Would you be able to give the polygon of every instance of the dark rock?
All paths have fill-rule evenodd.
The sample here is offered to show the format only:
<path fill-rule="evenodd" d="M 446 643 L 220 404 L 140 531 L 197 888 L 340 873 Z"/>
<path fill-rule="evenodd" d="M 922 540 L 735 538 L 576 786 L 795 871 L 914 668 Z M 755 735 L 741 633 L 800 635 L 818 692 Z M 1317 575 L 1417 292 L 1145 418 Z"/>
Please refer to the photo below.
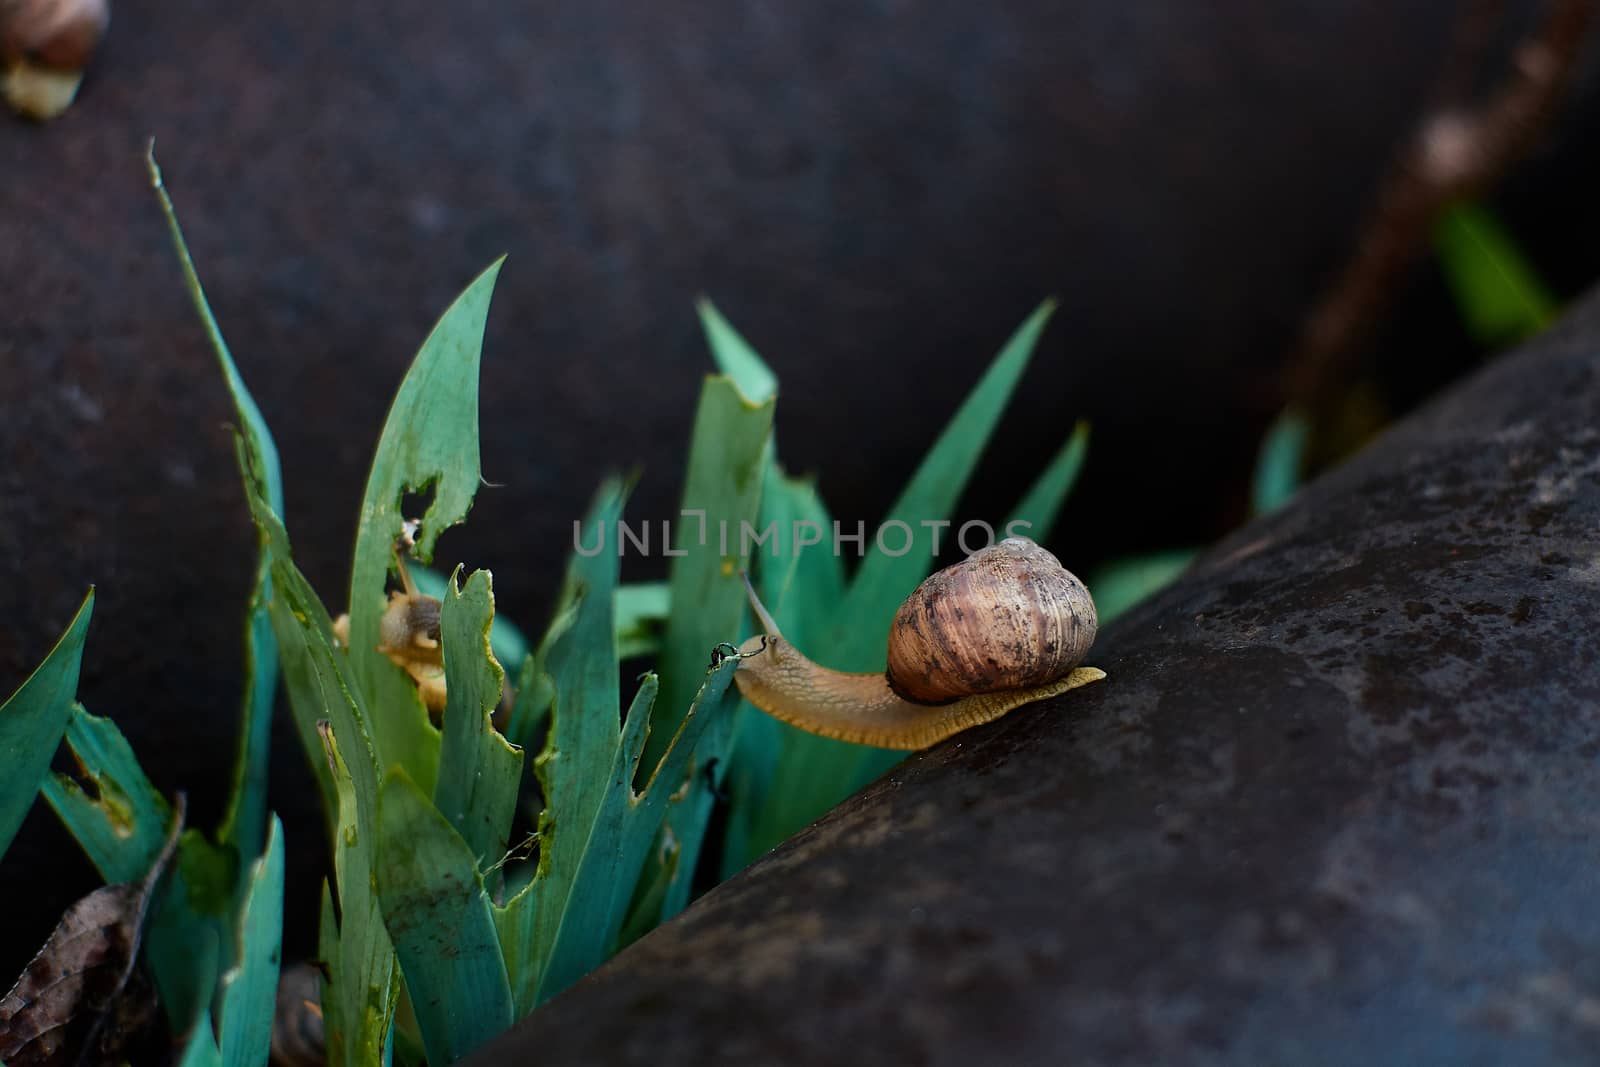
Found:
<path fill-rule="evenodd" d="M 1593 1062 L 1600 1033 L 1600 909 L 1595 906 L 1600 779 L 1600 297 L 1519 355 L 1496 364 L 1272 515 L 1230 536 L 1166 593 L 1111 628 L 1091 656 L 1110 679 L 961 736 L 907 763 L 487 1047 L 472 1063 L 995 1063 L 1469 1064 Z"/>

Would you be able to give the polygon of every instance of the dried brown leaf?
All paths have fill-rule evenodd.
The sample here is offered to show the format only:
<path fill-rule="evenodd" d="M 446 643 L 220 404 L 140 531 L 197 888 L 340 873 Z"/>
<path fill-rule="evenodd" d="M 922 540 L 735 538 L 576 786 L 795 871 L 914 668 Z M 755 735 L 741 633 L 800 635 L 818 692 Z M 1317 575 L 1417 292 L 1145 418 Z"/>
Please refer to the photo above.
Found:
<path fill-rule="evenodd" d="M 55 1067 L 67 1064 L 93 1065 L 121 1063 L 121 1049 L 153 1016 L 153 993 L 146 982 L 133 981 L 143 921 L 152 892 L 176 845 L 183 818 L 183 802 L 180 796 L 167 844 L 144 880 L 103 887 L 73 904 L 8 994 L 0 1002 L 0 1060 L 10 1067 Z"/>

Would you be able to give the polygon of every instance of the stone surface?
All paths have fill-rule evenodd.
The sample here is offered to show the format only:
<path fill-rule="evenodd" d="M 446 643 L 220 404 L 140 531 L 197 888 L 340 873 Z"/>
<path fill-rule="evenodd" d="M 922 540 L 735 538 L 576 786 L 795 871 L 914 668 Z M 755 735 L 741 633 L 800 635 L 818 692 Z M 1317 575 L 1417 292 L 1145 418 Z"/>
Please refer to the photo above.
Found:
<path fill-rule="evenodd" d="M 642 941 L 477 1055 L 471 1063 L 610 1064 L 802 1063 L 1013 1064 L 1414 1064 L 1593 1063 L 1600 1039 L 1600 401 L 1600 297 L 1516 357 L 1499 362 L 1272 515 L 1226 539 L 1175 586 L 1110 629 L 1090 657 L 1110 679 L 958 737 L 912 760 Z"/>

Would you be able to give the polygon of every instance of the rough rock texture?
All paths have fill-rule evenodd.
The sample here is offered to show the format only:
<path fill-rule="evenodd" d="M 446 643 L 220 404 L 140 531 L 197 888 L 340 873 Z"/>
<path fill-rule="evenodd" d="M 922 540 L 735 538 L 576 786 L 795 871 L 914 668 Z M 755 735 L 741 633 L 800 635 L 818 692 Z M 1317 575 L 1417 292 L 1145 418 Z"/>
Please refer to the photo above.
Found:
<path fill-rule="evenodd" d="M 474 1058 L 476 1067 L 497 1063 L 984 1063 L 1477 1064 L 1594 1062 L 1600 1033 L 1600 298 L 1518 356 L 1498 363 L 1271 516 L 1227 539 L 1164 595 L 1110 629 L 1091 656 L 1111 678 L 921 754 L 641 942 Z"/>

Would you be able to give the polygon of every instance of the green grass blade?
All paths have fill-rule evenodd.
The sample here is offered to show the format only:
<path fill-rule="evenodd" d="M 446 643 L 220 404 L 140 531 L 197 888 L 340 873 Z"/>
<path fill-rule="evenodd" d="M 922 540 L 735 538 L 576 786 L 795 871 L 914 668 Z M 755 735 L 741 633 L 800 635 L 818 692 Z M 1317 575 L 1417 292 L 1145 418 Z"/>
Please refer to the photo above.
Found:
<path fill-rule="evenodd" d="M 1481 343 L 1498 346 L 1520 340 L 1539 332 L 1555 318 L 1558 304 L 1518 249 L 1514 241 L 1490 212 L 1477 203 L 1464 202 L 1451 206 L 1442 213 L 1435 226 L 1434 245 L 1461 314 L 1471 334 Z"/>
<path fill-rule="evenodd" d="M 669 580 L 672 611 L 664 642 L 661 695 L 652 730 L 660 740 L 647 746 L 647 761 L 657 763 L 703 682 L 703 670 L 716 643 L 740 639 L 747 608 L 741 572 L 748 568 L 752 544 L 746 544 L 741 527 L 756 524 L 776 400 L 751 404 L 728 377 L 707 377 L 696 415 L 681 511 L 704 513 L 704 529 L 680 515 L 677 546 L 685 554 L 674 559 Z M 698 768 L 712 768 L 712 774 L 693 773 L 686 796 L 670 805 L 667 818 L 671 834 L 681 850 L 676 880 L 667 894 L 668 916 L 685 907 L 715 793 L 727 768 L 732 731 L 731 715 L 716 715 L 702 735 L 694 756 Z"/>
<path fill-rule="evenodd" d="M 611 478 L 601 487 L 582 526 L 581 546 L 597 546 L 590 555 L 580 550 L 570 559 L 560 608 L 541 648 L 554 690 L 550 730 L 534 766 L 546 804 L 539 820 L 540 850 L 535 880 L 496 915 L 517 1015 L 524 1014 L 535 1006 L 543 962 L 550 955 L 594 819 L 602 801 L 619 735 L 619 687 L 615 649 L 614 599 L 619 561 L 613 545 L 625 493 L 621 482 Z"/>
<path fill-rule="evenodd" d="M 811 656 L 828 667 L 851 671 L 883 670 L 889 625 L 900 603 L 932 569 L 934 543 L 947 544 L 960 528 L 935 529 L 921 524 L 949 519 L 1021 376 L 1055 307 L 1047 300 L 1013 334 L 941 434 L 886 517 L 884 525 L 901 521 L 915 537 L 905 555 L 891 556 L 873 543 L 851 583 L 842 608 L 834 613 L 835 622 Z M 790 730 L 768 794 L 775 811 L 761 819 L 772 827 L 800 828 L 877 775 L 901 757 Z"/>
<path fill-rule="evenodd" d="M 462 590 L 453 577 L 442 597 L 441 628 L 447 687 L 439 776 L 433 801 L 479 860 L 480 869 L 494 863 L 504 853 L 515 808 L 522 769 L 522 751 L 509 743 L 495 729 L 491 719 L 500 699 L 505 674 L 490 654 L 489 635 L 495 612 L 490 572 L 482 570 L 473 573 Z"/>
<path fill-rule="evenodd" d="M 63 633 L 45 659 L 0 708 L 0 810 L 0 857 L 5 853 L 35 799 L 68 724 L 78 685 L 82 655 L 93 607 L 94 593 L 92 587 Z"/>
<path fill-rule="evenodd" d="M 316 724 L 328 715 L 323 685 L 312 650 L 315 643 L 332 647 L 332 633 L 328 613 L 299 572 L 292 567 L 292 551 L 280 518 L 258 491 L 259 482 L 254 473 L 255 459 L 241 435 L 235 434 L 235 449 L 251 514 L 266 546 L 266 555 L 277 563 L 290 565 L 285 578 L 295 583 L 294 599 L 305 612 L 297 616 L 285 596 L 275 596 L 267 602 L 269 624 L 273 627 L 282 676 L 289 701 L 292 721 L 318 785 L 330 831 L 336 820 L 338 800 Z M 302 627 L 311 627 L 318 634 L 315 642 L 302 634 Z"/>
<path fill-rule="evenodd" d="M 1294 494 L 1300 483 L 1305 450 L 1310 436 L 1310 422 L 1304 413 L 1294 408 L 1286 408 L 1276 418 L 1267 431 L 1260 448 L 1252 482 L 1252 511 L 1257 515 L 1269 513 L 1286 503 Z"/>
<path fill-rule="evenodd" d="M 46 799 L 108 884 L 141 880 L 160 857 L 171 828 L 172 808 L 148 780 L 123 735 L 109 719 L 94 717 L 76 705 L 65 735 L 79 768 L 81 781 L 92 786 L 93 798 L 74 778 L 56 773 L 42 784 Z M 148 919 L 143 949 L 173 1032 L 186 1033 L 210 1006 L 224 948 L 221 943 L 234 893 L 236 874 L 233 849 L 212 845 L 201 832 L 189 830 L 182 833 L 162 891 Z"/>
<path fill-rule="evenodd" d="M 212 1028 L 209 1024 L 195 1026 L 190 1033 L 182 1055 L 178 1062 L 179 1067 L 222 1067 L 222 1054 L 218 1047 Z"/>
<path fill-rule="evenodd" d="M 940 435 L 887 515 L 884 523 L 904 522 L 915 536 L 911 550 L 893 557 L 872 542 L 849 588 L 822 662 L 836 669 L 858 671 L 883 669 L 888 629 L 897 606 L 932 569 L 934 540 L 939 531 L 921 525 L 951 516 L 1030 359 L 1055 305 L 1047 300 L 1017 329 Z M 940 541 L 945 545 L 958 531 L 946 528 Z"/>
<path fill-rule="evenodd" d="M 1097 569 L 1086 579 L 1096 605 L 1099 622 L 1102 628 L 1117 617 L 1177 579 L 1200 552 L 1197 547 L 1154 552 L 1115 560 Z"/>
<path fill-rule="evenodd" d="M 660 631 L 670 612 L 670 590 L 666 582 L 622 584 L 617 588 L 614 605 L 618 645 L 618 655 L 621 660 L 658 654 L 661 642 Z"/>
<path fill-rule="evenodd" d="M 425 791 L 434 788 L 440 741 L 409 677 L 375 649 L 380 642 L 378 625 L 386 605 L 385 586 L 393 561 L 393 547 L 406 517 L 422 520 L 413 555 L 424 564 L 430 562 L 438 535 L 464 519 L 481 480 L 478 432 L 479 363 L 488 309 L 501 261 L 496 261 L 465 289 L 437 323 L 419 351 L 394 398 L 372 465 L 360 513 L 350 589 L 350 659 L 357 683 L 373 714 L 372 728 L 381 766 L 403 765 Z M 423 516 L 401 516 L 404 494 L 432 488 L 432 499 Z"/>
<path fill-rule="evenodd" d="M 832 516 L 818 494 L 813 480 L 788 477 L 774 461 L 768 463 L 761 504 L 761 526 L 776 522 L 783 536 L 775 553 L 763 553 L 756 565 L 760 595 L 786 635 L 802 650 L 820 646 L 844 597 L 845 578 L 841 559 L 832 551 Z M 784 747 L 807 735 L 771 718 L 743 701 L 734 715 L 734 735 L 725 790 L 729 795 L 722 861 L 723 874 L 728 877 L 795 831 L 786 804 L 775 803 L 770 793 Z M 818 537 L 820 543 L 804 544 Z"/>
<path fill-rule="evenodd" d="M 223 976 L 221 998 L 221 1058 L 226 1067 L 258 1067 L 268 1061 L 275 1010 L 281 951 L 284 885 L 284 853 L 281 822 L 272 816 L 262 855 L 253 865 L 245 884 L 234 967 Z"/>
<path fill-rule="evenodd" d="M 1090 424 L 1080 419 L 1066 443 L 1040 475 L 1013 510 L 1005 528 L 1006 534 L 1013 530 L 1043 544 L 1050 536 L 1061 508 L 1076 482 L 1086 459 Z"/>
<path fill-rule="evenodd" d="M 257 563 L 246 623 L 243 694 L 240 713 L 240 730 L 233 779 L 219 837 L 235 846 L 242 855 L 256 855 L 261 849 L 266 817 L 265 808 L 270 747 L 271 715 L 278 678 L 277 649 L 266 606 L 271 596 L 267 544 L 263 534 L 259 542 Z M 165 216 L 192 302 L 204 328 L 232 398 L 244 443 L 252 457 L 253 490 L 281 517 L 284 513 L 281 465 L 270 430 L 238 370 L 207 299 L 155 159 L 153 142 L 147 155 L 147 169 Z"/>
<path fill-rule="evenodd" d="M 391 768 L 385 779 L 379 804 L 380 838 L 376 876 L 379 899 L 403 973 L 429 1064 L 442 1066 L 454 1062 L 509 1026 L 513 1019 L 511 993 L 489 902 L 478 869 L 478 854 L 400 768 Z"/>
<path fill-rule="evenodd" d="M 377 787 L 364 781 L 375 772 L 375 758 L 360 739 L 352 745 L 362 780 L 358 781 L 343 753 L 343 737 L 359 736 L 339 731 L 338 722 L 321 724 L 320 732 L 339 798 L 338 822 L 334 839 L 335 887 L 340 904 L 336 936 L 319 942 L 320 957 L 328 966 L 327 998 L 323 1003 L 330 1067 L 366 1067 L 386 1060 L 398 993 L 396 956 L 381 915 L 380 902 L 373 883 L 378 838 Z"/>
<path fill-rule="evenodd" d="M 493 618 L 490 633 L 490 645 L 495 657 L 507 672 L 518 670 L 531 653 L 532 649 L 523 631 L 517 625 L 497 611 Z M 418 591 L 443 601 L 449 578 L 432 569 L 412 564 L 408 570 Z"/>
<path fill-rule="evenodd" d="M 82 781 L 91 786 L 93 796 L 68 774 L 51 774 L 42 785 L 45 797 L 107 884 L 132 882 L 144 877 L 165 846 L 172 816 L 171 808 L 147 778 L 124 736 L 110 719 L 93 716 L 76 704 L 66 730 L 66 739 L 74 755 Z"/>
<path fill-rule="evenodd" d="M 719 370 L 733 380 L 745 398 L 755 404 L 762 404 L 776 396 L 778 388 L 777 377 L 756 352 L 720 313 L 709 299 L 702 298 L 697 303 L 697 310 L 706 339 Z"/>
<path fill-rule="evenodd" d="M 617 948 L 633 893 L 663 817 L 670 793 L 681 783 L 697 743 L 713 717 L 724 709 L 724 700 L 738 662 L 729 660 L 707 676 L 667 752 L 639 793 L 634 790 L 656 694 L 656 678 L 647 674 L 628 712 L 622 735 L 614 755 L 607 789 L 590 831 L 551 953 L 546 963 L 537 999 L 543 1003 L 605 960 Z"/>

